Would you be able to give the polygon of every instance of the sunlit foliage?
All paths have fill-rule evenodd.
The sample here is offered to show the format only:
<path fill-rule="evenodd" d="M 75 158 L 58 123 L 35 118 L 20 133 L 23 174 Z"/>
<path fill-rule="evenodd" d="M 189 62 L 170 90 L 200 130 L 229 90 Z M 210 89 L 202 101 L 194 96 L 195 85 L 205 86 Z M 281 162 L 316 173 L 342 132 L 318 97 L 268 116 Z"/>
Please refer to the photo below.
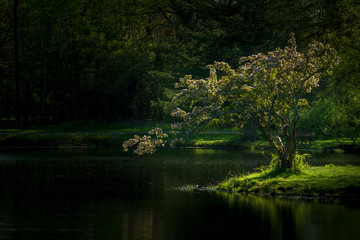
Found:
<path fill-rule="evenodd" d="M 240 125 L 249 119 L 253 121 L 266 139 L 277 152 L 282 167 L 292 168 L 296 150 L 296 125 L 300 119 L 299 108 L 308 104 L 303 95 L 312 91 L 312 89 L 319 86 L 320 76 L 322 72 L 330 72 L 339 62 L 334 49 L 327 45 L 314 41 L 308 46 L 308 50 L 304 53 L 298 52 L 294 34 L 290 34 L 289 45 L 282 49 L 278 47 L 275 51 L 240 58 L 239 67 L 235 70 L 229 64 L 222 62 L 216 62 L 207 66 L 211 70 L 208 79 L 193 79 L 191 75 L 187 75 L 174 86 L 181 90 L 172 100 L 175 105 L 180 105 L 170 114 L 180 121 L 173 124 L 173 128 L 185 134 L 185 139 L 190 135 L 197 132 L 200 128 L 214 121 L 223 121 Z M 153 153 L 158 144 L 150 144 L 148 137 L 143 139 L 138 138 L 138 141 L 128 141 L 124 143 L 124 148 L 138 144 L 137 154 L 143 154 L 142 149 L 147 153 Z"/>

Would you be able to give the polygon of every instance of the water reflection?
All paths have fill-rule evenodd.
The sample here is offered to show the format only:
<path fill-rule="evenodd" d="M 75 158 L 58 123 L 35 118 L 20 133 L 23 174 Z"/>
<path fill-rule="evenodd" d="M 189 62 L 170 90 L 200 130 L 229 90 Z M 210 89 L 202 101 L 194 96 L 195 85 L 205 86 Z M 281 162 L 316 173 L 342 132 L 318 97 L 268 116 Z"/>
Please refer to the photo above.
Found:
<path fill-rule="evenodd" d="M 204 184 L 215 183 L 221 180 L 231 171 L 240 173 L 266 163 L 260 152 L 205 150 L 190 150 L 164 151 L 152 156 L 139 157 L 116 150 L 64 151 L 55 150 L 27 151 L 20 153 L 0 153 L 0 239 L 171 239 L 236 239 L 248 237 L 255 239 L 357 239 L 360 234 L 360 211 L 358 206 L 299 200 L 286 200 L 274 198 L 263 198 L 238 194 L 198 192 L 180 192 L 166 189 L 187 184 Z"/>
<path fill-rule="evenodd" d="M 264 223 L 258 226 L 257 231 L 265 233 L 267 228 L 272 239 L 357 239 L 360 235 L 360 210 L 359 206 L 351 207 L 341 204 L 330 202 L 325 202 L 318 200 L 285 199 L 277 198 L 272 198 L 260 197 L 251 195 L 220 193 L 216 193 L 216 196 L 227 202 L 230 212 L 240 212 L 246 209 L 252 213 L 249 217 L 249 223 L 254 219 L 254 223 Z M 265 235 L 263 238 L 267 238 Z"/>

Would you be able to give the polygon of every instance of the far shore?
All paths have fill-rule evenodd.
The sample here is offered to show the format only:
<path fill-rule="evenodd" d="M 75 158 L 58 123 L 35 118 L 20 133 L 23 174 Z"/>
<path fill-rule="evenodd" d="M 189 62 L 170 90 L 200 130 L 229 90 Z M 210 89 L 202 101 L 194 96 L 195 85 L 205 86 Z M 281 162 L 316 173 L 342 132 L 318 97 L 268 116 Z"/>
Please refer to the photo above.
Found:
<path fill-rule="evenodd" d="M 166 123 L 158 124 L 151 122 L 141 122 L 136 124 L 124 123 L 115 123 L 73 124 L 54 126 L 35 127 L 22 129 L 18 128 L 12 128 L 0 129 L 0 147 L 4 148 L 9 147 L 79 147 L 121 147 L 123 142 L 136 134 L 141 135 L 147 134 L 148 130 L 156 127 L 160 127 L 169 132 L 169 127 Z M 263 149 L 270 149 L 270 145 L 265 140 L 260 137 L 258 141 L 247 141 L 243 139 L 243 134 L 240 130 L 236 130 L 229 128 L 212 128 L 191 136 L 186 146 L 182 147 L 195 148 L 240 149 L 260 150 Z M 320 150 L 329 149 L 332 151 L 340 151 L 336 147 L 339 143 L 346 144 L 350 144 L 354 141 L 348 138 L 331 138 L 317 137 L 314 142 L 299 142 L 298 147 L 299 150 Z"/>

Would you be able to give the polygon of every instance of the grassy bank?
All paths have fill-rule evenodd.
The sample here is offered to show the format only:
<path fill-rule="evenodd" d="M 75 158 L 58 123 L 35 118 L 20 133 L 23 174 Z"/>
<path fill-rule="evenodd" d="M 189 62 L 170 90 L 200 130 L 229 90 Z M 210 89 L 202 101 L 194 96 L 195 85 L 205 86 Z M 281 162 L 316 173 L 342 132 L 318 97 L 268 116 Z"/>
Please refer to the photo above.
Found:
<path fill-rule="evenodd" d="M 242 133 L 238 132 L 218 132 L 206 132 L 197 134 L 191 137 L 189 140 L 188 146 L 201 147 L 207 148 L 216 147 L 228 147 L 248 149 L 270 149 L 271 147 L 269 143 L 264 139 L 260 136 L 259 140 L 253 142 L 247 141 L 242 140 Z M 300 141 L 298 144 L 298 149 L 308 150 L 321 150 L 333 146 L 338 145 L 340 142 L 344 144 L 351 144 L 353 141 L 349 138 L 342 138 L 340 139 L 317 139 L 311 143 L 307 142 L 301 143 Z M 360 138 L 356 140 L 359 142 Z"/>
<path fill-rule="evenodd" d="M 0 135 L 0 147 L 68 147 L 72 146 L 93 147 L 104 147 L 106 146 L 121 147 L 122 143 L 134 135 L 130 134 L 108 133 L 41 133 L 43 134 L 35 133 L 30 134 L 18 134 Z"/>
<path fill-rule="evenodd" d="M 7 128 L 0 129 L 0 147 L 40 147 L 83 146 L 111 146 L 120 147 L 124 141 L 136 134 L 141 135 L 146 134 L 151 128 L 160 127 L 166 131 L 170 129 L 168 124 L 164 123 L 157 123 L 150 121 L 129 121 L 118 123 L 84 123 L 80 122 L 55 126 L 41 126 L 23 129 L 21 128 Z M 239 131 L 233 131 L 229 128 L 213 128 L 201 133 L 191 136 L 188 143 L 188 147 L 198 147 L 211 148 L 215 147 L 226 148 L 255 149 L 266 149 L 271 147 L 263 138 L 254 142 L 244 141 L 242 138 L 243 134 Z M 306 143 L 297 145 L 299 149 L 316 149 L 320 150 L 332 146 L 339 144 L 338 140 L 319 139 L 310 144 Z M 344 143 L 351 143 L 351 139 L 340 139 Z"/>
<path fill-rule="evenodd" d="M 87 123 L 79 122 L 59 125 L 41 126 L 36 126 L 29 128 L 6 128 L 0 129 L 0 147 L 57 147 L 80 146 L 86 147 L 89 146 L 111 146 L 120 147 L 124 141 L 134 136 L 134 133 L 141 134 L 145 134 L 150 129 L 156 126 L 159 127 L 163 126 L 164 124 L 155 125 L 152 121 L 129 121 L 129 122 L 113 123 Z"/>
<path fill-rule="evenodd" d="M 292 197 L 304 197 L 327 198 L 360 199 L 360 166 L 342 166 L 326 165 L 321 167 L 312 167 L 305 169 L 300 173 L 295 173 L 287 171 L 269 171 L 258 172 L 243 176 L 231 178 L 219 184 L 216 188 L 219 190 L 224 190 L 232 192 L 241 192 L 258 194 L 263 195 L 283 196 Z"/>
<path fill-rule="evenodd" d="M 127 121 L 112 123 L 80 122 L 66 123 L 58 125 L 52 125 L 25 127 L 6 127 L 0 128 L 0 133 L 13 133 L 20 134 L 43 133 L 70 133 L 68 132 L 75 133 L 83 132 L 92 133 L 102 132 L 105 133 L 111 133 L 120 132 L 118 133 L 127 132 L 146 132 L 155 127 L 160 127 L 166 129 L 170 129 L 169 124 L 161 123 L 156 123 L 152 121 L 142 121 L 134 120 L 132 121 Z"/>
<path fill-rule="evenodd" d="M 23 132 L 12 132 L 0 133 L 0 147 L 45 147 L 52 146 L 56 147 L 67 146 L 113 146 L 120 147 L 124 141 L 132 137 L 136 134 L 141 135 L 146 134 L 146 131 L 139 131 L 128 129 L 125 130 L 119 129 L 116 131 L 103 131 L 99 132 L 95 131 L 78 132 L 58 131 L 49 132 L 43 131 L 33 131 L 27 130 Z M 240 133 L 218 132 L 215 133 L 212 132 L 208 133 L 203 133 L 190 137 L 187 147 L 220 148 L 257 149 L 270 149 L 270 145 L 266 141 L 261 139 L 255 142 L 243 141 Z M 312 149 L 321 150 L 327 147 L 333 146 L 338 144 L 338 140 L 325 140 L 317 140 L 313 143 L 309 144 L 299 144 L 297 149 Z M 351 139 L 342 139 L 341 141 L 345 143 L 351 143 Z"/>

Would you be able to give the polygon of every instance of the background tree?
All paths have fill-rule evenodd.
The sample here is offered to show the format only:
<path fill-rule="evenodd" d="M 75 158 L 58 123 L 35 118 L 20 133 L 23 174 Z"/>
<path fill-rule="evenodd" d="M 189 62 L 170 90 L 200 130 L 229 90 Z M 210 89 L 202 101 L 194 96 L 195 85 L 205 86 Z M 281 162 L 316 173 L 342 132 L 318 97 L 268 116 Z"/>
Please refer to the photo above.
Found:
<path fill-rule="evenodd" d="M 360 47 L 359 43 L 360 35 L 359 29 L 360 25 L 360 5 L 358 1 L 342 1 L 329 1 L 328 11 L 333 10 L 327 19 L 327 24 L 323 24 L 327 31 L 326 35 L 323 35 L 338 51 L 341 62 L 340 66 L 336 68 L 333 75 L 322 79 L 322 83 L 319 89 L 313 92 L 312 96 L 307 99 L 312 102 L 311 106 L 303 109 L 303 120 L 299 126 L 302 130 L 315 132 L 318 136 L 336 138 L 351 137 L 354 141 L 359 137 L 360 123 L 359 121 L 360 117 L 360 94 L 359 81 L 360 77 L 359 66 Z"/>

